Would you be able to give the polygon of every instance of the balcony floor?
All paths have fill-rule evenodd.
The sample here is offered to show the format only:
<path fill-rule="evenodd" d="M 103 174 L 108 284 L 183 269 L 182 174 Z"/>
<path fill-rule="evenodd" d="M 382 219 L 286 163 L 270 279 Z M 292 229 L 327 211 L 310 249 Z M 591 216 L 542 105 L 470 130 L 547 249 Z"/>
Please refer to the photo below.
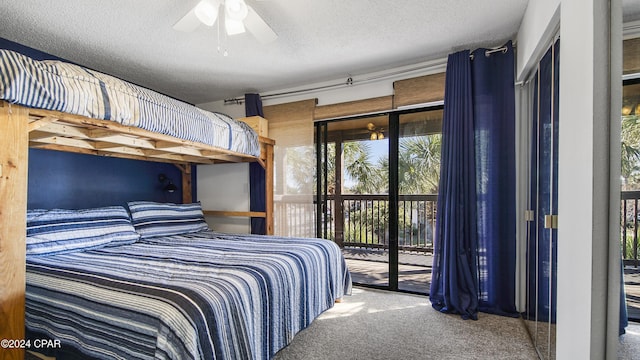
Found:
<path fill-rule="evenodd" d="M 382 286 L 388 286 L 388 264 L 389 260 L 388 251 L 380 249 L 348 248 L 344 248 L 343 253 L 352 276 L 353 282 L 363 284 Z M 407 252 L 399 252 L 399 290 L 428 294 L 430 286 L 433 256 L 429 253 Z M 640 268 L 625 267 L 625 289 L 627 297 L 627 308 L 629 318 L 640 322 Z"/>
<path fill-rule="evenodd" d="M 625 272 L 624 276 L 627 305 L 628 317 L 637 321 L 640 321 L 640 268 L 625 267 Z"/>
<path fill-rule="evenodd" d="M 343 253 L 352 276 L 353 282 L 364 284 L 382 286 L 387 286 L 389 277 L 388 266 L 389 260 L 388 251 L 379 249 L 345 248 Z M 399 252 L 399 289 L 419 293 L 428 294 L 431 280 L 432 258 L 431 253 L 409 252 Z"/>

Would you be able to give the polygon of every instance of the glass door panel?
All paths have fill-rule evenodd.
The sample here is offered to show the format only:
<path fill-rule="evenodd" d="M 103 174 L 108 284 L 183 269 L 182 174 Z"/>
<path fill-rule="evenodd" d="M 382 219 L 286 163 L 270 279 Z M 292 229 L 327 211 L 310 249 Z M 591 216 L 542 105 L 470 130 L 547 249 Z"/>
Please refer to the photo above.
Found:
<path fill-rule="evenodd" d="M 640 179 L 640 73 L 637 78 L 626 80 L 623 87 L 623 99 L 621 131 L 622 158 L 621 165 L 622 170 L 621 215 L 622 222 L 621 227 L 621 242 L 624 276 L 624 288 L 626 295 L 626 307 L 628 320 L 640 322 Z"/>
<path fill-rule="evenodd" d="M 530 187 L 528 212 L 527 265 L 527 308 L 524 316 L 539 356 L 544 359 L 555 359 L 556 288 L 557 248 L 558 136 L 558 87 L 559 83 L 558 68 L 559 63 L 556 43 L 541 60 L 533 86 L 534 93 L 531 140 Z"/>
<path fill-rule="evenodd" d="M 389 127 L 388 114 L 347 120 L 320 123 L 316 124 L 316 139 L 323 143 L 316 146 L 319 152 L 318 164 L 321 174 L 318 183 L 320 190 L 318 197 L 320 205 L 321 232 L 319 236 L 333 240 L 342 247 L 344 255 L 355 283 L 387 288 L 389 284 L 389 167 L 389 144 L 388 133 Z"/>
<path fill-rule="evenodd" d="M 431 277 L 434 232 L 435 228 L 440 162 L 442 119 L 443 111 L 439 109 L 399 114 L 398 172 L 398 286 L 400 290 L 423 293 L 429 293 Z"/>

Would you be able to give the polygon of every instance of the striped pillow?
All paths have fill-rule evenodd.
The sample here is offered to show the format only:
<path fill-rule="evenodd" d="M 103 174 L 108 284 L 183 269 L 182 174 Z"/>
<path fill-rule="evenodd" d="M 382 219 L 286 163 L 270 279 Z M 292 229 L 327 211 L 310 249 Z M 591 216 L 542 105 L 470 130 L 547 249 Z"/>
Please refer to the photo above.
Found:
<path fill-rule="evenodd" d="M 108 246 L 112 246 L 135 243 L 139 237 L 132 225 L 128 214 L 125 208 L 121 206 L 112 206 L 100 208 L 76 210 L 57 209 L 47 210 L 40 209 L 28 210 L 27 215 L 27 224 L 26 251 L 27 255 L 41 255 L 62 253 L 92 249 Z"/>
<path fill-rule="evenodd" d="M 185 204 L 161 203 L 142 201 L 128 202 L 129 209 L 131 214 L 133 225 L 142 238 L 174 235 L 197 232 L 208 230 L 208 226 L 204 219 L 202 208 L 200 203 Z"/>

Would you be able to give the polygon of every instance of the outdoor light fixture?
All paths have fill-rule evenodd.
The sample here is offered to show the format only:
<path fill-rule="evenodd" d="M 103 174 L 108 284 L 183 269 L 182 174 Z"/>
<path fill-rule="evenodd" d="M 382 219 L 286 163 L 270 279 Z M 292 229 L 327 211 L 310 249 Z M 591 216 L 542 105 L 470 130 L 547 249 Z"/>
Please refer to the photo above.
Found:
<path fill-rule="evenodd" d="M 621 111 L 623 116 L 636 115 L 640 115 L 640 103 L 635 103 L 637 104 L 633 104 L 629 105 L 629 104 L 623 106 Z"/>
<path fill-rule="evenodd" d="M 370 140 L 380 140 L 384 139 L 384 135 L 383 130 L 382 128 L 377 129 L 375 125 L 372 123 L 368 123 L 367 125 L 367 129 L 370 133 Z"/>

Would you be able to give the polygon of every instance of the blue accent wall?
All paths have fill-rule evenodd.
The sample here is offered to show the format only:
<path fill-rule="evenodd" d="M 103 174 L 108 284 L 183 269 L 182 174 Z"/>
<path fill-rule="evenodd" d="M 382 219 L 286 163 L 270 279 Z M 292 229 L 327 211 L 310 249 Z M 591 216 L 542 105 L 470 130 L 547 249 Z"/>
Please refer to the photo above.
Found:
<path fill-rule="evenodd" d="M 28 182 L 28 208 L 60 208 L 73 209 L 97 207 L 111 205 L 125 205 L 127 201 L 141 200 L 182 203 L 181 172 L 175 165 L 163 163 L 124 159 L 37 149 L 29 149 Z M 163 191 L 165 185 L 158 180 L 158 174 L 165 174 L 179 189 L 173 193 Z"/>

